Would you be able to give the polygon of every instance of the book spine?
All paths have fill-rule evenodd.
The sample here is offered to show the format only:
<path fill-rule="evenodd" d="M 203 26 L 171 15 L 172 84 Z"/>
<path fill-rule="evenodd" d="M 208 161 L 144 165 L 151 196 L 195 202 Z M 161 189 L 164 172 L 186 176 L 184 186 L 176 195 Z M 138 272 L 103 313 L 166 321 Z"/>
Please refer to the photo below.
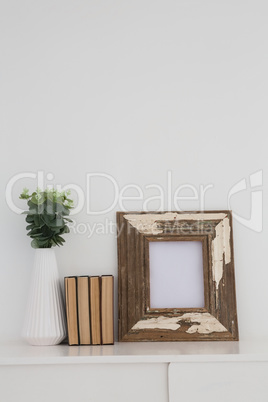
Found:
<path fill-rule="evenodd" d="M 81 276 L 77 278 L 77 286 L 78 308 L 78 323 L 79 331 L 80 345 L 87 345 L 91 344 L 90 323 L 90 311 L 89 288 L 89 276 Z"/>
<path fill-rule="evenodd" d="M 100 278 L 98 277 L 90 277 L 90 305 L 91 333 L 91 337 L 92 345 L 97 345 L 101 344 L 101 329 L 100 308 L 100 302 L 101 304 L 100 295 Z"/>
<path fill-rule="evenodd" d="M 114 344 L 114 277 L 111 275 L 101 276 L 101 331 L 102 329 L 101 336 L 101 341 L 103 345 L 110 344 Z"/>
<path fill-rule="evenodd" d="M 79 345 L 79 334 L 78 321 L 77 298 L 77 292 L 76 277 L 64 277 L 65 291 L 65 301 L 66 309 L 67 323 L 68 341 L 69 345 Z"/>

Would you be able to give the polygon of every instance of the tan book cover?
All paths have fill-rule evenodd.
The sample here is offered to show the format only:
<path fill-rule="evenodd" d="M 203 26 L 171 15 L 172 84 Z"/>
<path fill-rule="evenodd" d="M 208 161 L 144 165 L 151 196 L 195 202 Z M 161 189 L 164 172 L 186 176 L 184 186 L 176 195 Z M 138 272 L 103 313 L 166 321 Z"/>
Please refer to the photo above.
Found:
<path fill-rule="evenodd" d="M 67 319 L 68 341 L 69 345 L 79 345 L 78 319 L 77 312 L 77 292 L 76 277 L 64 277 L 65 288 L 66 310 Z"/>
<path fill-rule="evenodd" d="M 90 291 L 90 314 L 91 336 L 91 341 L 92 345 L 101 344 L 101 332 L 100 309 L 100 277 L 90 277 L 89 279 Z"/>
<path fill-rule="evenodd" d="M 79 331 L 80 345 L 86 345 L 91 344 L 90 323 L 89 295 L 89 279 L 88 275 L 83 277 L 77 277 L 77 289 L 78 311 L 78 319 Z"/>
<path fill-rule="evenodd" d="M 102 340 L 102 344 L 114 344 L 114 277 L 111 275 L 101 276 L 101 318 Z"/>

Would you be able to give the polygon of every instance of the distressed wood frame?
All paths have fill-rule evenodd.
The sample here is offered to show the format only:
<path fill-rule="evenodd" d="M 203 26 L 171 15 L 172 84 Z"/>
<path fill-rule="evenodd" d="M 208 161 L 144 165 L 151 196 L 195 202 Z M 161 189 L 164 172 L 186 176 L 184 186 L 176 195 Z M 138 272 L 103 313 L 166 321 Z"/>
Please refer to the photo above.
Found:
<path fill-rule="evenodd" d="M 231 211 L 207 211 L 205 212 L 117 212 L 118 248 L 118 281 L 119 327 L 119 341 L 207 341 L 214 340 L 229 341 L 238 340 L 238 329 L 236 305 L 233 247 L 232 220 Z M 149 241 L 193 241 L 195 240 L 202 241 L 204 281 L 204 296 L 205 304 L 204 308 L 192 308 L 154 309 L 150 308 Z"/>

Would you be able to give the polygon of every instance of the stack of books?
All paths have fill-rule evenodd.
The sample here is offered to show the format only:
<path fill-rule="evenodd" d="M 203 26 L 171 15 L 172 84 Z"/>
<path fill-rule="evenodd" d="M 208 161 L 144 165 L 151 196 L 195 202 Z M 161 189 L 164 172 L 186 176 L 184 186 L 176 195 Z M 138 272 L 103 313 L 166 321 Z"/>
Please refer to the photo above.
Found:
<path fill-rule="evenodd" d="M 114 344 L 114 278 L 111 274 L 106 276 L 92 276 L 64 277 L 67 321 L 68 337 L 68 345 L 87 345 Z"/>

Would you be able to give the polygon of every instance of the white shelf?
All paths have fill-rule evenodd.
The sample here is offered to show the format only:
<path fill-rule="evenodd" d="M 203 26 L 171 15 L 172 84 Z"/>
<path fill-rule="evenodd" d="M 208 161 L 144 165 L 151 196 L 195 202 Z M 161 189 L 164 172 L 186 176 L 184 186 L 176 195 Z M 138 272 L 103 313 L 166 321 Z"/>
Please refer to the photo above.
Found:
<path fill-rule="evenodd" d="M 169 363 L 192 362 L 268 362 L 268 342 L 251 341 L 229 342 L 169 342 L 157 343 L 153 342 L 139 343 L 115 343 L 115 345 L 97 346 L 70 346 L 66 345 L 50 346 L 31 346 L 22 341 L 9 341 L 7 342 L 0 342 L 0 365 L 29 365 L 60 364 L 87 364 L 98 363 L 102 364 L 113 363 Z"/>

